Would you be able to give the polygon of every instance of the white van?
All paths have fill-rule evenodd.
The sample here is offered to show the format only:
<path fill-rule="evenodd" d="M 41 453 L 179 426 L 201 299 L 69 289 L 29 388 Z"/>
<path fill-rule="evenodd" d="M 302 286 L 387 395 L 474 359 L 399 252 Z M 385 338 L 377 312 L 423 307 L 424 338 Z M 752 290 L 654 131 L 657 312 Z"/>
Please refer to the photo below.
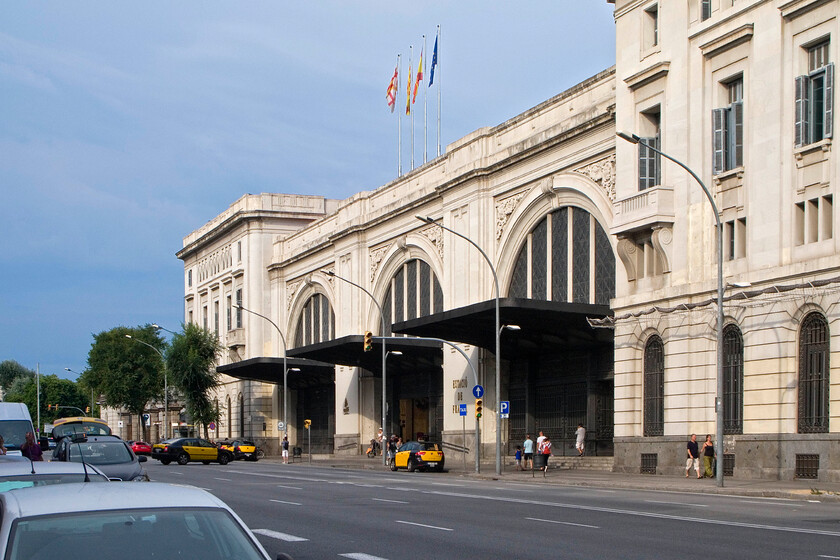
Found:
<path fill-rule="evenodd" d="M 25 433 L 30 432 L 35 433 L 28 408 L 24 403 L 0 402 L 0 434 L 4 439 L 4 444 L 8 455 L 21 455 L 20 449 L 25 441 Z"/>

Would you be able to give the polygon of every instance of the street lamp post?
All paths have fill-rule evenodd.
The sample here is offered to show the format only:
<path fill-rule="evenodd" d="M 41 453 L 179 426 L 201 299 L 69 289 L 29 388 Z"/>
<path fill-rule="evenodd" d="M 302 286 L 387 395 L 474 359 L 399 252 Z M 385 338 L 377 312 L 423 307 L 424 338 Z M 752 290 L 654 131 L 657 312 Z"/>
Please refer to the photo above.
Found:
<path fill-rule="evenodd" d="M 381 366 L 382 372 L 382 426 L 383 434 L 385 433 L 387 409 L 386 376 L 386 360 L 387 356 L 385 339 L 386 317 L 383 308 L 370 291 L 358 284 L 350 280 L 336 274 L 335 272 L 327 270 L 322 270 L 322 273 L 343 281 L 361 290 L 369 296 L 379 311 L 381 320 L 380 337 L 382 340 L 382 362 Z M 387 458 L 385 453 L 383 453 L 383 464 L 387 466 Z"/>
<path fill-rule="evenodd" d="M 152 349 L 160 355 L 163 364 L 164 378 L 164 399 L 165 403 L 164 422 L 164 435 L 167 440 L 169 438 L 170 426 L 168 411 L 168 380 L 166 362 L 162 352 L 154 346 L 146 342 L 133 337 L 132 335 L 126 334 L 125 337 L 131 339 Z"/>
<path fill-rule="evenodd" d="M 501 358 L 500 337 L 501 333 L 500 314 L 500 293 L 497 273 L 491 260 L 482 248 L 472 240 L 466 236 L 437 222 L 431 217 L 416 216 L 417 219 L 428 224 L 437 226 L 463 239 L 475 247 L 481 254 L 486 261 L 493 275 L 495 288 L 495 345 L 496 367 L 495 385 L 496 399 L 496 432 L 495 455 L 495 469 L 497 475 L 501 475 L 501 423 L 500 419 L 501 385 Z"/>
<path fill-rule="evenodd" d="M 259 313 L 243 307 L 239 301 L 235 304 L 237 308 L 262 318 L 270 323 L 275 328 L 279 335 L 283 346 L 283 370 L 284 374 L 283 381 L 284 419 L 284 435 L 288 435 L 288 417 L 287 419 L 288 403 L 287 376 L 289 370 L 287 366 L 287 347 L 285 338 L 282 331 L 276 323 L 268 317 Z M 299 371 L 298 367 L 294 369 Z"/>
<path fill-rule="evenodd" d="M 95 415 L 94 414 L 94 389 L 91 389 L 91 407 L 90 405 L 91 416 Z M 77 375 L 81 375 L 77 372 L 68 367 L 65 367 L 64 370 Z"/>
<path fill-rule="evenodd" d="M 723 232 L 719 212 L 713 196 L 703 182 L 694 171 L 678 160 L 641 140 L 638 135 L 621 132 L 617 132 L 617 136 L 633 144 L 639 144 L 675 163 L 688 172 L 701 187 L 713 210 L 716 223 L 717 241 L 717 308 L 716 391 L 715 405 L 716 419 L 716 442 L 723 457 L 723 425 L 724 421 L 723 400 L 723 324 L 724 320 L 723 305 L 724 286 L 723 273 Z M 721 464 L 716 470 L 716 482 L 719 487 L 724 487 L 723 469 Z"/>

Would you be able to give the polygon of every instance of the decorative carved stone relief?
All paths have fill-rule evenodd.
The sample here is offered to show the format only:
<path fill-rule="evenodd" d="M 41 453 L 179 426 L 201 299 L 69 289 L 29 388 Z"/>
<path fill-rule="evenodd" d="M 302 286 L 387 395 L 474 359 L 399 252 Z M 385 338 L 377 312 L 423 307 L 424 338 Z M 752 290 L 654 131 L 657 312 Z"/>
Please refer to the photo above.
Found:
<path fill-rule="evenodd" d="M 370 251 L 370 280 L 372 284 L 380 264 L 383 257 L 391 247 L 391 244 L 386 244 Z"/>
<path fill-rule="evenodd" d="M 291 309 L 292 303 L 295 296 L 298 290 L 303 283 L 303 280 L 296 280 L 287 284 L 287 310 Z"/>
<path fill-rule="evenodd" d="M 600 185 L 607 195 L 611 202 L 615 202 L 615 174 L 616 156 L 613 154 L 608 157 L 574 170 L 576 172 L 584 175 Z"/>
<path fill-rule="evenodd" d="M 323 267 L 320 269 L 331 274 L 327 276 L 327 280 L 331 287 L 332 288 L 334 289 L 335 285 L 335 277 L 331 275 L 335 273 L 335 266 L 332 265 L 328 267 Z"/>
<path fill-rule="evenodd" d="M 443 250 L 444 246 L 443 243 L 442 228 L 435 226 L 431 226 L 420 231 L 419 233 L 425 237 L 436 247 L 439 257 L 443 260 Z"/>
<path fill-rule="evenodd" d="M 625 268 L 627 279 L 629 281 L 635 281 L 637 278 L 636 263 L 638 247 L 633 241 L 625 237 L 626 238 L 620 238 L 617 244 L 617 252 Z"/>
<path fill-rule="evenodd" d="M 672 228 L 663 226 L 661 227 L 654 227 L 651 236 L 651 241 L 658 255 L 662 268 L 661 273 L 670 272 L 670 251 L 673 249 L 671 243 L 673 239 Z"/>
<path fill-rule="evenodd" d="M 531 189 L 526 189 L 510 197 L 497 201 L 496 206 L 496 240 L 498 241 L 502 235 L 506 224 L 510 216 L 514 211 L 520 202 L 528 193 Z"/>

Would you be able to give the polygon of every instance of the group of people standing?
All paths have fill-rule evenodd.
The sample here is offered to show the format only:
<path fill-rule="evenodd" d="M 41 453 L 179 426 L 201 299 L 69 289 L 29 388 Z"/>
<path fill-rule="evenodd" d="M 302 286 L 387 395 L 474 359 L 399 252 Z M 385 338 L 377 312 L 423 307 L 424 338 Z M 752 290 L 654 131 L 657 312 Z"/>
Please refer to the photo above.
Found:
<path fill-rule="evenodd" d="M 688 478 L 692 466 L 696 472 L 698 480 L 705 477 L 711 478 L 715 476 L 714 467 L 714 462 L 716 458 L 715 450 L 711 435 L 707 435 L 704 443 L 701 448 L 698 443 L 696 434 L 692 434 L 686 448 L 687 455 L 685 477 Z M 701 455 L 703 458 L 703 474 L 701 474 L 700 459 Z"/>
<path fill-rule="evenodd" d="M 533 458 L 535 454 L 543 456 L 544 460 L 539 470 L 546 470 L 548 465 L 548 459 L 552 453 L 552 444 L 550 438 L 540 431 L 536 441 L 532 440 L 530 434 L 527 434 L 522 446 L 517 446 L 515 457 L 517 470 L 533 470 L 534 466 Z M 584 453 L 585 429 L 580 423 L 575 433 L 576 437 L 576 449 L 581 457 Z"/>

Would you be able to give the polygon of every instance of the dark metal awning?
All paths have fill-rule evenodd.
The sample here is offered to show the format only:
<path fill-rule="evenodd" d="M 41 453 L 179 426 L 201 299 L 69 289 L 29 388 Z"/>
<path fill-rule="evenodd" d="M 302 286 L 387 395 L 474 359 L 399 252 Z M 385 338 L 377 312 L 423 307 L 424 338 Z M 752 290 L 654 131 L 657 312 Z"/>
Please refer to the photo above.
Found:
<path fill-rule="evenodd" d="M 612 310 L 608 306 L 511 298 L 501 298 L 499 304 L 501 325 L 518 325 L 522 330 L 504 332 L 501 338 L 504 352 L 541 352 L 545 350 L 560 351 L 593 347 L 603 345 L 612 345 L 613 333 L 604 329 L 593 329 L 586 321 L 587 317 L 600 318 L 612 315 Z M 433 337 L 473 345 L 495 351 L 495 299 L 419 318 L 392 324 L 392 332 L 419 336 Z"/>
<path fill-rule="evenodd" d="M 238 379 L 258 381 L 283 385 L 283 369 L 284 361 L 282 357 L 257 357 L 217 367 L 218 372 Z M 288 357 L 286 361 L 288 368 L 297 368 L 301 371 L 289 371 L 287 378 L 287 386 L 294 390 L 333 383 L 335 379 L 335 369 L 333 364 L 304 359 Z"/>
<path fill-rule="evenodd" d="M 382 355 L 381 340 L 374 336 L 372 351 L 367 352 L 363 350 L 363 335 L 351 335 L 328 341 L 291 349 L 287 352 L 289 356 L 366 369 L 377 376 L 381 376 Z M 408 337 L 397 340 L 386 340 L 386 351 L 400 351 L 403 355 L 389 357 L 386 366 L 389 375 L 410 370 L 414 371 L 442 366 L 442 346 L 440 342 L 415 339 Z"/>

